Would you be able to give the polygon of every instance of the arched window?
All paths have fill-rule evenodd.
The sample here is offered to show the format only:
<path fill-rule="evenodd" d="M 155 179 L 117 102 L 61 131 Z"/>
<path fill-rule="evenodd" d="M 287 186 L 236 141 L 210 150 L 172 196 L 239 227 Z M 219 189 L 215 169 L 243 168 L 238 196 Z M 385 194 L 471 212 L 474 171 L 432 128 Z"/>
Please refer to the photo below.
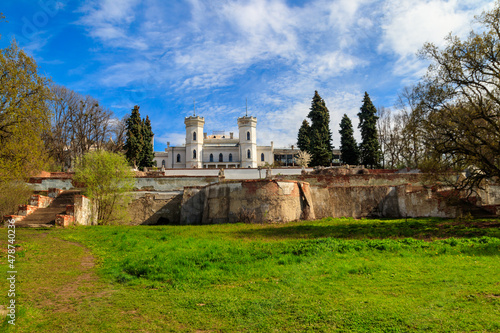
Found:
<path fill-rule="evenodd" d="M 193 159 L 196 159 L 196 150 L 193 150 Z"/>
<path fill-rule="evenodd" d="M 214 159 L 213 154 L 210 154 L 209 159 L 210 162 L 213 162 Z"/>
<path fill-rule="evenodd" d="M 229 162 L 232 162 L 233 160 L 231 152 L 229 155 Z"/>
<path fill-rule="evenodd" d="M 181 155 L 179 154 L 177 154 L 177 160 L 176 158 L 178 164 L 179 163 L 181 162 Z"/>
<path fill-rule="evenodd" d="M 223 162 L 223 155 L 221 152 L 219 155 L 219 162 Z"/>
<path fill-rule="evenodd" d="M 247 135 L 247 140 L 250 140 L 250 133 L 248 130 Z"/>
<path fill-rule="evenodd" d="M 248 148 L 247 153 L 247 158 L 249 158 L 250 160 L 251 156 L 251 152 Z"/>
<path fill-rule="evenodd" d="M 265 159 L 265 157 L 263 153 L 261 155 L 261 161 L 264 161 Z"/>
<path fill-rule="evenodd" d="M 165 167 L 166 163 L 165 164 L 165 160 L 162 160 L 162 167 Z"/>
<path fill-rule="evenodd" d="M 196 141 L 196 132 L 193 132 L 193 141 Z"/>

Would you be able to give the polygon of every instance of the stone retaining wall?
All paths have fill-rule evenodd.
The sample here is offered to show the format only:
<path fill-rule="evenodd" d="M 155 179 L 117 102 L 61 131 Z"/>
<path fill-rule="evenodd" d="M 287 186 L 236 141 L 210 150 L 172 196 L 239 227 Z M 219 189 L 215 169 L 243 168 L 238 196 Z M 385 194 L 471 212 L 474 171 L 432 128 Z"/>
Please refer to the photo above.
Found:
<path fill-rule="evenodd" d="M 206 224 L 233 223 L 238 221 L 253 222 L 287 222 L 302 219 L 314 219 L 314 209 L 308 183 L 294 181 L 258 180 L 226 182 L 214 184 L 201 188 L 191 187 L 184 191 L 181 212 L 181 224 Z"/>
<path fill-rule="evenodd" d="M 134 198 L 128 208 L 128 213 L 131 225 L 137 225 L 142 224 L 146 225 L 155 224 L 179 224 L 181 212 L 182 192 L 161 193 L 149 193 L 139 192 L 133 193 Z"/>

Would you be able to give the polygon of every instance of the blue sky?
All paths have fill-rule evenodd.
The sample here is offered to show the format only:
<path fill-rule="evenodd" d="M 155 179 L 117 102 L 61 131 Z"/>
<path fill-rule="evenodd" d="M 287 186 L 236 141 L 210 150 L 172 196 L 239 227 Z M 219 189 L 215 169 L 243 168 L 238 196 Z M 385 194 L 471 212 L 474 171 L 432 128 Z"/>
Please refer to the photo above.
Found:
<path fill-rule="evenodd" d="M 193 113 L 193 99 L 196 99 L 197 114 L 205 117 L 205 131 L 237 131 L 236 119 L 245 114 L 245 100 L 248 99 L 248 113 L 258 118 L 258 144 L 285 147 L 295 144 L 298 129 L 308 113 L 314 91 L 318 90 L 330 111 L 333 144 L 338 147 L 340 139 L 338 133 L 340 120 L 345 112 L 357 127 L 357 116 L 364 92 L 368 92 L 375 106 L 392 108 L 402 88 L 414 82 L 424 74 L 428 64 L 416 57 L 416 53 L 426 40 L 443 46 L 443 39 L 450 31 L 464 38 L 474 26 L 470 24 L 474 16 L 491 7 L 494 1 L 470 0 L 322 0 L 300 1 L 272 0 L 217 1 L 199 0 L 106 0 L 96 1 L 48 0 L 4 0 L 0 8 L 8 21 L 0 23 L 0 48 L 7 47 L 13 38 L 34 57 L 44 73 L 58 83 L 85 95 L 93 95 L 120 118 L 129 113 L 134 105 L 140 105 L 141 115 L 150 117 L 155 135 L 155 151 L 163 150 L 168 142 L 182 145 L 185 136 L 183 119 Z"/>

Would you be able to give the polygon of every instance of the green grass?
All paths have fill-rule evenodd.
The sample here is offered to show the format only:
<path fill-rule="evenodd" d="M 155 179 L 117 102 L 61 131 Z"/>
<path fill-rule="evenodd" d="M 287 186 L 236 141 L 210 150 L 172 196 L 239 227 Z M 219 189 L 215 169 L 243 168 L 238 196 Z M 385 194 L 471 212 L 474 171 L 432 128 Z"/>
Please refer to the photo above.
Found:
<path fill-rule="evenodd" d="M 329 219 L 319 221 L 297 222 L 279 225 L 234 225 L 130 227 L 119 226 L 85 227 L 63 230 L 17 230 L 22 251 L 18 253 L 20 315 L 16 324 L 18 332 L 116 332 L 133 331 L 156 332 L 308 332 L 421 332 L 500 332 L 500 226 L 497 220 L 468 220 L 460 221 L 435 219 L 377 220 Z M 91 252 L 98 266 L 92 268 L 82 266 L 88 259 Z M 7 304 L 6 292 L 2 291 L 0 304 Z M 4 248 L 6 233 L 3 229 L 0 235 Z M 76 244 L 83 244 L 90 252 Z"/>

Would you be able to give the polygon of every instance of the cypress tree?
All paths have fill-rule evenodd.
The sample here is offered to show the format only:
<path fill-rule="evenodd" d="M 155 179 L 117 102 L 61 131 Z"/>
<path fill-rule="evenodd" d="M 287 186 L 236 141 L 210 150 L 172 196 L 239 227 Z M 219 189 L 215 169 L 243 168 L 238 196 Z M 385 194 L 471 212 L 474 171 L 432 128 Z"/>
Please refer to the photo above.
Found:
<path fill-rule="evenodd" d="M 303 120 L 302 126 L 300 128 L 298 134 L 297 145 L 300 150 L 303 151 L 310 153 L 311 149 L 310 144 L 311 143 L 310 136 L 310 126 L 307 120 Z"/>
<path fill-rule="evenodd" d="M 142 121 L 142 130 L 143 146 L 141 151 L 141 155 L 140 168 L 148 167 L 152 167 L 154 162 L 154 154 L 152 141 L 154 135 L 152 131 L 151 124 L 148 116 L 146 116 L 146 119 Z"/>
<path fill-rule="evenodd" d="M 308 117 L 311 121 L 310 134 L 310 152 L 312 156 L 311 166 L 330 166 L 333 156 L 332 135 L 329 126 L 330 119 L 328 110 L 324 101 L 320 96 L 316 90 L 315 92 Z"/>
<path fill-rule="evenodd" d="M 378 117 L 376 114 L 377 110 L 372 103 L 367 92 L 366 91 L 363 100 L 363 104 L 358 115 L 360 121 L 358 126 L 361 130 L 362 141 L 360 145 L 360 151 L 361 163 L 366 166 L 375 167 L 379 167 L 381 157 L 381 153 L 376 124 Z"/>
<path fill-rule="evenodd" d="M 359 162 L 359 151 L 358 146 L 354 137 L 354 133 L 351 120 L 345 113 L 340 124 L 340 128 L 339 132 L 341 136 L 341 143 L 340 148 L 342 156 L 342 161 L 347 164 L 352 165 L 357 165 Z"/>
<path fill-rule="evenodd" d="M 132 110 L 131 116 L 127 119 L 126 124 L 127 133 L 126 134 L 126 142 L 124 147 L 126 151 L 126 157 L 130 164 L 137 168 L 141 163 L 141 152 L 143 148 L 144 143 L 142 133 L 142 122 L 140 116 L 139 110 L 139 106 L 136 105 Z"/>

